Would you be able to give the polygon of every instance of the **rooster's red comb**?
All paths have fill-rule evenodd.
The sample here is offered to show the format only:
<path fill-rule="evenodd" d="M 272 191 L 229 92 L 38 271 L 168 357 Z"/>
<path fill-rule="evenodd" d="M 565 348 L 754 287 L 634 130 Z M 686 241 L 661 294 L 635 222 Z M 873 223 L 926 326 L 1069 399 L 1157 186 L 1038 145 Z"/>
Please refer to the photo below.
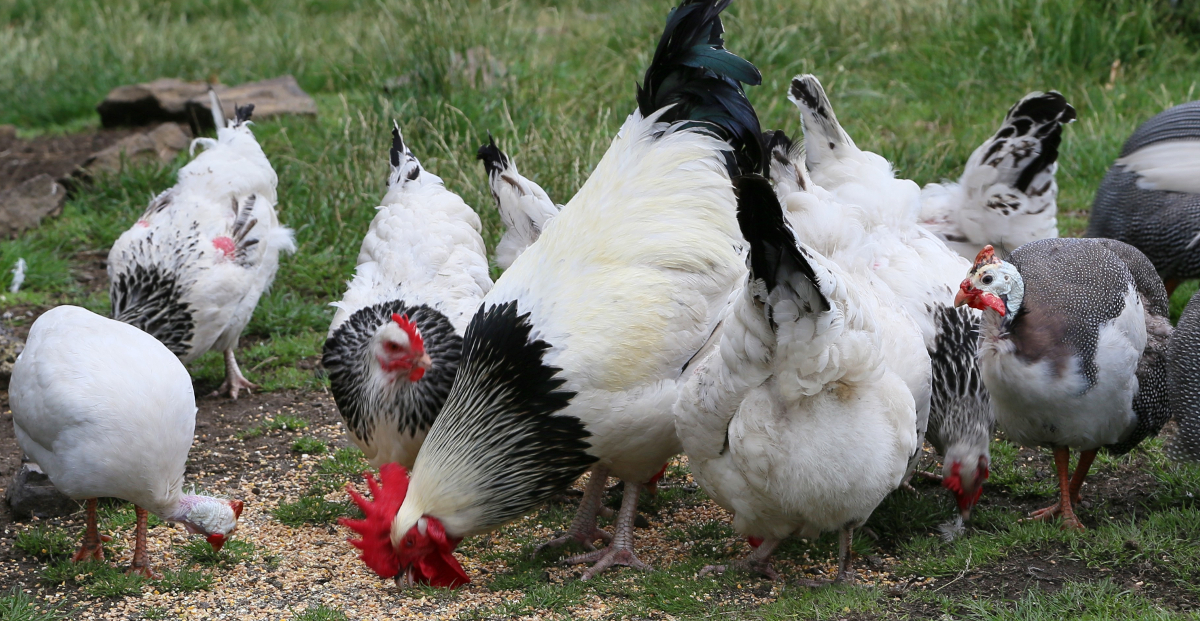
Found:
<path fill-rule="evenodd" d="M 409 480 L 404 467 L 394 463 L 386 463 L 380 469 L 380 478 L 378 483 L 370 473 L 364 473 L 373 501 L 366 499 L 347 484 L 347 492 L 366 516 L 361 520 L 339 518 L 340 523 L 360 535 L 361 539 L 350 539 L 350 543 L 362 551 L 360 559 L 381 577 L 388 578 L 397 575 L 400 569 L 400 559 L 392 545 L 390 537 L 392 523 L 406 496 Z"/>
<path fill-rule="evenodd" d="M 423 340 L 415 324 L 410 321 L 407 315 L 401 315 L 393 312 L 392 319 L 408 336 L 412 347 L 414 351 L 420 352 L 424 352 Z"/>

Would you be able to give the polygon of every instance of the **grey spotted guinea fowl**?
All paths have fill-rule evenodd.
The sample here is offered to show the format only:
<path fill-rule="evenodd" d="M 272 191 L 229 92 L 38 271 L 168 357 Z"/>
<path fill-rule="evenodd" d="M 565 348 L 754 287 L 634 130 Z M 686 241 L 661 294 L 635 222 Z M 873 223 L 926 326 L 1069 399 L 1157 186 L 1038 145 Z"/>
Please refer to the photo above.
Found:
<path fill-rule="evenodd" d="M 1171 333 L 1166 292 L 1148 259 L 1135 248 L 1119 241 L 1103 239 L 1048 239 L 1029 243 L 1015 250 L 1007 261 L 999 259 L 989 245 L 981 251 L 956 296 L 956 302 L 983 310 L 979 364 L 1001 429 L 1009 439 L 1021 445 L 1053 448 L 1060 487 L 1060 501 L 1030 516 L 1045 521 L 1061 515 L 1064 528 L 1083 529 L 1073 510 L 1092 460 L 1101 447 L 1116 455 L 1127 452 L 1148 436 L 1156 434 L 1170 417 L 1167 393 L 1167 346 Z M 1074 477 L 1068 477 L 1069 450 L 1081 451 Z"/>
<path fill-rule="evenodd" d="M 1169 378 L 1171 411 L 1178 425 L 1175 436 L 1166 444 L 1167 455 L 1175 460 L 1200 463 L 1200 300 L 1200 293 L 1193 296 L 1180 318 L 1170 339 L 1169 354 Z"/>
<path fill-rule="evenodd" d="M 1118 239 L 1136 247 L 1146 255 L 1164 281 L 1169 296 L 1180 280 L 1200 277 L 1200 126 L 1200 100 L 1173 107 L 1153 117 L 1138 128 L 1126 142 L 1119 157 L 1102 181 L 1093 204 L 1086 236 Z"/>

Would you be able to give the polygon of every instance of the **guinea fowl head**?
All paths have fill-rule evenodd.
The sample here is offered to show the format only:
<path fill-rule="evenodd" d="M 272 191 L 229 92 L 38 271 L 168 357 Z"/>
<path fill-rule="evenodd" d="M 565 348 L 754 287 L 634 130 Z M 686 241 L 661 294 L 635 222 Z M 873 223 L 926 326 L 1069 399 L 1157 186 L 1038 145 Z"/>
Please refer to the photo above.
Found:
<path fill-rule="evenodd" d="M 1024 290 L 1023 280 L 1015 266 L 996 257 L 992 246 L 988 245 L 981 250 L 967 276 L 962 282 L 954 300 L 955 306 L 968 305 L 979 310 L 992 309 L 1002 317 L 1010 319 L 1021 306 Z"/>
<path fill-rule="evenodd" d="M 432 365 L 431 359 L 425 351 L 423 339 L 415 324 L 411 323 L 406 315 L 393 314 L 391 321 L 385 323 L 376 334 L 375 356 L 382 370 L 386 373 L 398 377 L 403 374 L 412 383 L 420 380 Z"/>
<path fill-rule="evenodd" d="M 947 452 L 943 467 L 942 485 L 954 494 L 961 514 L 964 520 L 969 520 L 972 509 L 981 497 L 983 484 L 989 477 L 990 456 L 985 452 L 980 455 L 978 450 L 967 448 L 960 450 L 950 447 Z"/>
<path fill-rule="evenodd" d="M 204 534 L 214 551 L 218 552 L 237 528 L 237 523 L 243 509 L 243 502 L 239 500 L 226 500 L 204 496 L 188 495 L 180 502 L 185 508 L 185 513 L 180 520 L 188 531 L 195 534 Z"/>
<path fill-rule="evenodd" d="M 468 583 L 469 579 L 452 553 L 461 539 L 450 538 L 439 520 L 430 516 L 419 516 L 414 520 L 406 520 L 399 514 L 408 490 L 409 479 L 404 468 L 394 462 L 381 466 L 378 482 L 370 473 L 364 475 L 374 500 L 368 500 L 348 486 L 347 491 L 366 516 L 362 520 L 340 519 L 341 523 L 360 535 L 360 539 L 349 540 L 351 544 L 361 550 L 361 560 L 381 577 L 394 577 L 408 584 L 419 584 L 452 588 Z"/>

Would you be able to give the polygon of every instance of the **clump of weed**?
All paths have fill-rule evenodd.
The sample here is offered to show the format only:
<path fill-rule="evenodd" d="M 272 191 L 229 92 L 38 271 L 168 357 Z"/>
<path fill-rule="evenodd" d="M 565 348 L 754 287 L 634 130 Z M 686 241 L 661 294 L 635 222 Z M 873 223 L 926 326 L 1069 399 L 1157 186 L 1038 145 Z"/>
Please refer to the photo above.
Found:
<path fill-rule="evenodd" d="M 65 531 L 61 529 L 43 525 L 37 525 L 30 529 L 17 534 L 14 543 L 15 547 L 30 555 L 43 560 L 70 555 L 74 548 L 73 538 Z"/>
<path fill-rule="evenodd" d="M 322 454 L 326 452 L 327 448 L 325 443 L 316 438 L 306 436 L 298 439 L 291 446 L 292 451 L 303 454 Z"/>

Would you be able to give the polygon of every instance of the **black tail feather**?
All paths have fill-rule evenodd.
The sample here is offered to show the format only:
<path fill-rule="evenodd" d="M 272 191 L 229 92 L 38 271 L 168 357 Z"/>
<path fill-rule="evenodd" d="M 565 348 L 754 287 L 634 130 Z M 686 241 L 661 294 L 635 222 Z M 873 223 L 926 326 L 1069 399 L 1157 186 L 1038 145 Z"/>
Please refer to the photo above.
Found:
<path fill-rule="evenodd" d="M 489 143 L 480 146 L 477 152 L 477 159 L 483 162 L 487 173 L 489 177 L 494 174 L 502 171 L 509 166 L 510 161 L 508 157 L 496 144 L 493 137 L 490 133 L 488 133 Z"/>
<path fill-rule="evenodd" d="M 813 294 L 797 290 L 796 274 L 811 285 L 817 299 L 812 311 L 823 312 L 830 309 L 829 301 L 819 293 L 818 279 L 809 259 L 799 246 L 794 233 L 784 217 L 783 210 L 768 180 L 758 175 L 746 175 L 735 179 L 734 183 L 738 198 L 737 215 L 741 230 L 750 247 L 750 265 L 751 278 L 762 279 L 770 296 L 781 285 L 792 289 L 786 298 L 811 300 Z"/>
<path fill-rule="evenodd" d="M 250 120 L 255 106 L 252 102 L 243 106 L 235 106 L 235 125 L 241 125 Z"/>
<path fill-rule="evenodd" d="M 1076 119 L 1076 111 L 1067 101 L 1064 96 L 1056 91 L 1050 91 L 1045 93 L 1030 93 L 1012 107 L 1007 114 L 1003 129 L 998 133 L 997 138 L 1006 138 L 1017 135 L 1028 134 L 1039 140 L 1042 146 L 1039 155 L 1024 168 L 1017 180 L 1015 187 L 1022 192 L 1027 191 L 1035 176 L 1057 161 L 1062 138 L 1062 126 Z M 985 154 L 984 161 L 1005 143 L 1001 140 L 996 140 L 992 150 Z"/>
<path fill-rule="evenodd" d="M 724 49 L 723 30 L 720 14 L 732 0 L 686 0 L 671 12 L 651 63 L 638 90 L 637 100 L 641 114 L 646 117 L 667 106 L 675 105 L 660 118 L 665 122 L 693 121 L 713 129 L 715 134 L 733 145 L 735 162 L 730 174 L 766 173 L 766 163 L 758 118 L 742 89 L 742 84 L 757 85 L 761 83 L 761 74 L 751 63 Z"/>

